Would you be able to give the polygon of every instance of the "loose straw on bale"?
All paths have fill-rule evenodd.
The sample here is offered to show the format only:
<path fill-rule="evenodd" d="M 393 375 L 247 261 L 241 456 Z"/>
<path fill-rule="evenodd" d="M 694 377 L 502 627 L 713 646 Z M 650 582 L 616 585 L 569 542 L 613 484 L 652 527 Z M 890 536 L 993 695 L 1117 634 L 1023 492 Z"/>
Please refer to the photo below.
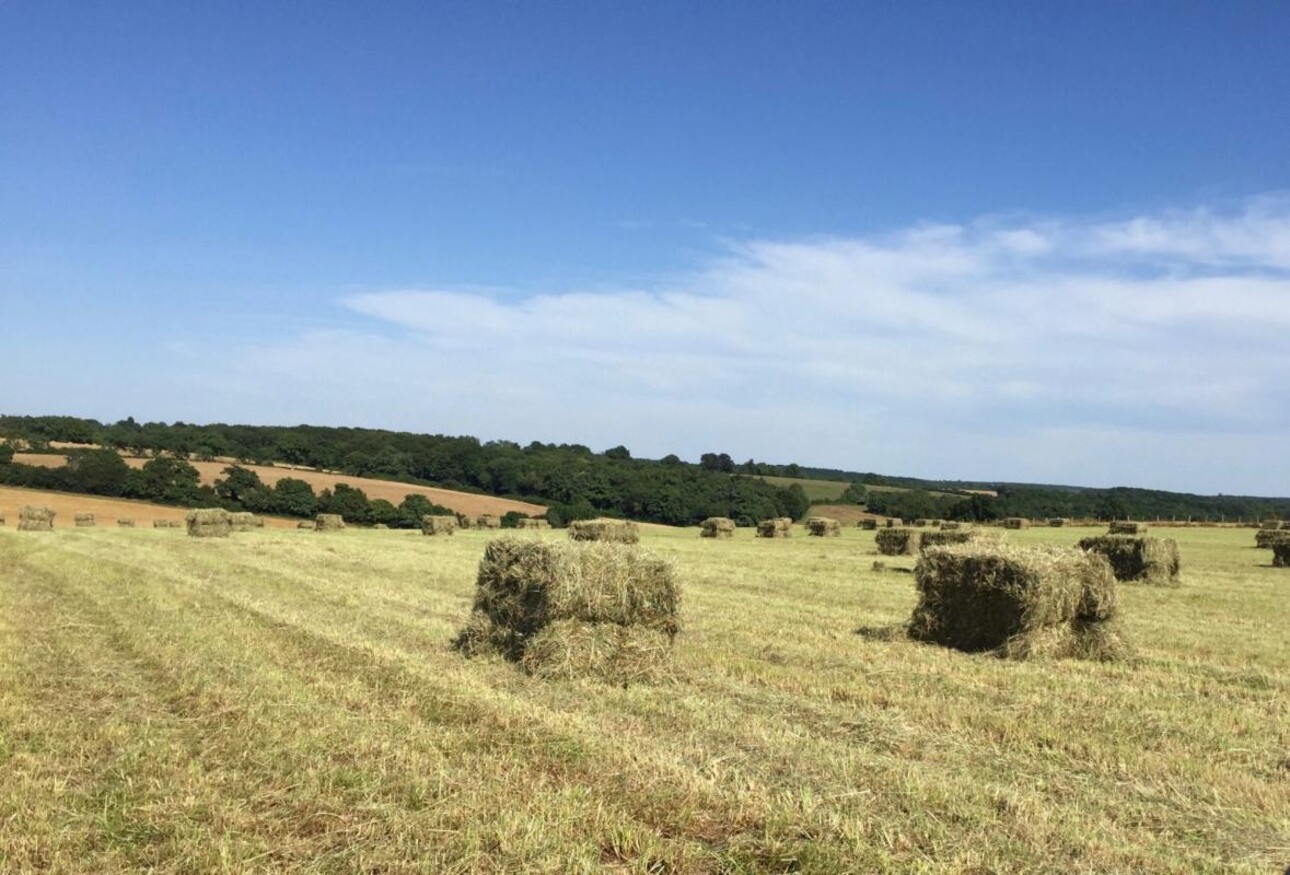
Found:
<path fill-rule="evenodd" d="M 702 522 L 700 536 L 704 538 L 731 538 L 735 535 L 736 526 L 733 520 L 725 517 L 709 517 Z"/>
<path fill-rule="evenodd" d="M 639 534 L 636 524 L 630 521 L 606 520 L 578 520 L 570 523 L 568 527 L 568 537 L 574 541 L 602 541 L 631 544 L 639 543 Z"/>
<path fill-rule="evenodd" d="M 875 540 L 879 553 L 883 555 L 913 555 L 917 554 L 922 541 L 923 533 L 907 528 L 889 528 L 876 531 Z"/>
<path fill-rule="evenodd" d="M 841 525 L 839 521 L 833 518 L 821 517 L 810 517 L 807 521 L 808 534 L 812 536 L 821 537 L 841 537 Z"/>
<path fill-rule="evenodd" d="M 421 519 L 421 528 L 422 534 L 427 536 L 446 535 L 453 535 L 457 527 L 457 517 L 453 515 L 424 515 Z"/>
<path fill-rule="evenodd" d="M 18 527 L 18 531 L 52 531 L 56 512 L 50 508 L 42 506 L 24 506 L 20 509 Z"/>
<path fill-rule="evenodd" d="M 633 545 L 604 542 L 548 542 L 505 537 L 489 542 L 479 566 L 473 612 L 453 645 L 467 655 L 495 652 L 518 663 L 531 675 L 552 678 L 593 677 L 617 683 L 657 677 L 671 659 L 671 642 L 679 630 L 680 591 L 671 564 Z"/>
<path fill-rule="evenodd" d="M 74 516 L 74 525 L 77 527 L 92 527 L 96 525 L 96 516 L 92 513 L 76 513 Z"/>
<path fill-rule="evenodd" d="M 314 529 L 316 532 L 335 531 L 345 530 L 346 526 L 342 515 L 336 514 L 318 514 L 315 519 Z"/>
<path fill-rule="evenodd" d="M 757 525 L 756 536 L 760 538 L 786 538 L 791 537 L 792 527 L 792 519 L 786 518 L 774 518 L 760 521 Z"/>
<path fill-rule="evenodd" d="M 190 510 L 186 515 L 187 534 L 192 537 L 229 537 L 231 530 L 230 514 L 222 509 L 198 509 Z"/>
<path fill-rule="evenodd" d="M 1118 612 L 1116 582 L 1109 565 L 1102 555 L 1066 548 L 973 544 L 929 549 L 914 569 L 919 598 L 908 626 L 909 637 L 969 652 L 989 651 L 1004 657 L 1022 659 L 1042 656 L 1111 659 L 1127 654 L 1127 646 L 1116 621 Z"/>
<path fill-rule="evenodd" d="M 1156 585 L 1175 586 L 1179 585 L 1180 558 L 1177 542 L 1168 538 L 1107 535 L 1080 539 L 1078 545 L 1079 549 L 1097 553 L 1105 557 L 1110 564 L 1117 579 L 1121 581 L 1133 581 Z"/>

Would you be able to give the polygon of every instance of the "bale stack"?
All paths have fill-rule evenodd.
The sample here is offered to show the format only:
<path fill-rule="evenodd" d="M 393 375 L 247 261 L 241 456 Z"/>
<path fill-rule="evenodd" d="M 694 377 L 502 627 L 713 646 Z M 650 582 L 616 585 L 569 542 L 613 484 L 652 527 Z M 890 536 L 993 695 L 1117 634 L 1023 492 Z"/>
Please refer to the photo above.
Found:
<path fill-rule="evenodd" d="M 1108 535 L 1142 535 L 1146 533 L 1148 527 L 1145 523 L 1130 521 L 1111 521 L 1109 525 Z"/>
<path fill-rule="evenodd" d="M 808 535 L 819 537 L 841 537 L 841 525 L 839 521 L 833 518 L 821 517 L 809 517 L 807 523 Z"/>
<path fill-rule="evenodd" d="M 791 530 L 792 522 L 791 518 L 772 518 L 760 521 L 757 525 L 756 537 L 763 538 L 786 538 L 791 537 Z"/>
<path fill-rule="evenodd" d="M 1050 518 L 1047 524 L 1051 527 L 1066 527 L 1068 520 L 1065 518 Z"/>
<path fill-rule="evenodd" d="M 876 530 L 878 526 L 876 519 L 867 518 L 859 521 L 858 526 L 863 530 L 870 530 L 868 531 Z"/>
<path fill-rule="evenodd" d="M 1263 549 L 1272 549 L 1278 543 L 1290 537 L 1290 531 L 1277 530 L 1265 528 L 1261 528 L 1256 532 L 1255 543 L 1256 548 Z"/>
<path fill-rule="evenodd" d="M 318 514 L 315 519 L 314 524 L 314 531 L 318 532 L 341 531 L 345 529 L 346 525 L 342 515 L 338 514 Z"/>
<path fill-rule="evenodd" d="M 476 517 L 476 527 L 482 529 L 500 529 L 500 517 L 489 514 L 483 514 Z"/>
<path fill-rule="evenodd" d="M 604 541 L 618 543 L 634 544 L 639 542 L 639 534 L 636 524 L 630 521 L 608 520 L 575 520 L 568 525 L 568 534 L 571 541 Z"/>
<path fill-rule="evenodd" d="M 187 534 L 191 537 L 229 537 L 232 529 L 230 515 L 227 511 L 217 508 L 212 509 L 198 509 L 190 510 L 186 515 Z"/>
<path fill-rule="evenodd" d="M 1005 518 L 1002 522 L 1002 528 L 1016 530 L 1025 529 L 1030 527 L 1030 521 L 1025 518 Z"/>
<path fill-rule="evenodd" d="M 53 521 L 57 513 L 50 508 L 42 506 L 28 506 L 20 508 L 18 527 L 18 531 L 50 531 L 54 528 Z"/>
<path fill-rule="evenodd" d="M 716 539 L 721 538 L 733 538 L 736 528 L 734 520 L 724 517 L 711 517 L 704 520 L 701 525 L 700 537 Z"/>
<path fill-rule="evenodd" d="M 421 519 L 421 528 L 422 534 L 427 536 L 446 535 L 452 536 L 457 528 L 457 519 L 455 515 L 424 515 Z"/>
<path fill-rule="evenodd" d="M 479 567 L 474 607 L 470 618 L 453 645 L 467 656 L 492 652 L 518 663 L 529 674 L 543 678 L 593 677 L 617 684 L 656 678 L 671 661 L 672 642 L 679 629 L 678 614 L 680 591 L 671 564 L 633 545 L 603 542 L 547 542 L 505 537 L 489 542 Z"/>
<path fill-rule="evenodd" d="M 520 529 L 529 530 L 543 530 L 551 528 L 549 521 L 543 518 L 526 518 L 519 519 L 516 527 Z"/>
<path fill-rule="evenodd" d="M 1096 553 L 1105 557 L 1110 564 L 1117 580 L 1139 582 L 1156 585 L 1179 586 L 1180 557 L 1176 541 L 1166 538 L 1108 535 L 1081 539 L 1078 544 L 1079 549 Z"/>
<path fill-rule="evenodd" d="M 96 516 L 92 513 L 76 513 L 74 516 L 74 523 L 75 527 L 94 527 L 96 524 Z"/>
<path fill-rule="evenodd" d="M 117 523 L 118 527 L 131 528 L 135 527 L 135 520 L 132 518 L 118 518 Z"/>
<path fill-rule="evenodd" d="M 875 539 L 878 550 L 882 555 L 915 555 L 919 552 L 924 534 L 909 528 L 890 528 L 877 531 Z"/>
<path fill-rule="evenodd" d="M 919 599 L 908 626 L 909 637 L 969 652 L 992 652 L 1003 657 L 1019 659 L 1042 656 L 1111 659 L 1124 655 L 1128 649 L 1118 625 L 1116 580 L 1104 556 L 1067 548 L 968 544 L 928 550 L 918 562 L 914 572 Z"/>

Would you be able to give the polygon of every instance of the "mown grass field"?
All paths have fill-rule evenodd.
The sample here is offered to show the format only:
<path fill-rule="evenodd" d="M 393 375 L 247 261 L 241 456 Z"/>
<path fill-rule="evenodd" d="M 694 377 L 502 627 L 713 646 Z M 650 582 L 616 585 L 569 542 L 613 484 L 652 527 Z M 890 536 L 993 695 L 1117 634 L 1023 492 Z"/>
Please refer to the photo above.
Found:
<path fill-rule="evenodd" d="M 745 529 L 732 542 L 699 540 L 694 530 L 646 531 L 645 545 L 674 559 L 686 586 L 675 681 L 625 689 L 580 682 L 536 683 L 501 661 L 461 659 L 446 646 L 470 609 L 474 570 L 488 533 L 432 538 L 397 532 L 258 532 L 205 542 L 174 531 L 96 529 L 19 533 L 0 529 L 0 872 L 408 872 L 1072 872 L 1280 873 L 1290 860 L 1290 569 L 1273 569 L 1248 530 L 1177 529 L 1185 563 L 1182 589 L 1122 588 L 1122 606 L 1139 654 L 1136 663 L 1007 662 L 861 634 L 904 619 L 915 602 L 909 573 L 873 571 L 873 534 L 851 529 L 840 539 L 754 540 Z M 1088 529 L 1010 532 L 1012 540 L 1072 543 Z"/>

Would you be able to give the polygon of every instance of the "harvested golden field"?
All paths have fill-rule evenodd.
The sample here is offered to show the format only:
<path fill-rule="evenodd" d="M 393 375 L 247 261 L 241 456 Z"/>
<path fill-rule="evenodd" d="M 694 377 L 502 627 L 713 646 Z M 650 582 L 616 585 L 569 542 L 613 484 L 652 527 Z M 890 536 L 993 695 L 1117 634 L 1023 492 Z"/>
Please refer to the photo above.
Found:
<path fill-rule="evenodd" d="M 140 501 L 67 493 L 0 486 L 0 514 L 5 515 L 7 527 L 16 526 L 20 508 L 25 505 L 47 506 L 57 513 L 54 523 L 56 529 L 73 528 L 73 520 L 76 513 L 94 513 L 98 526 L 114 526 L 118 518 L 133 518 L 139 527 L 151 526 L 156 519 L 184 522 L 186 509 Z M 281 528 L 295 528 L 298 521 L 264 516 L 266 526 Z"/>
<path fill-rule="evenodd" d="M 908 617 L 915 600 L 908 558 L 886 557 L 887 571 L 874 571 L 874 533 L 847 528 L 841 538 L 699 539 L 696 530 L 642 529 L 642 544 L 673 560 L 685 587 L 674 680 L 655 686 L 535 681 L 497 658 L 464 659 L 447 647 L 471 610 L 475 569 L 490 533 L 465 530 L 448 539 L 357 529 L 332 535 L 261 530 L 211 542 L 107 528 L 27 534 L 0 530 L 0 872 L 245 872 L 577 872 L 1280 873 L 1290 858 L 1290 569 L 1273 569 L 1248 530 L 1179 529 L 1184 577 L 1180 590 L 1123 585 L 1121 600 L 1135 662 L 1012 662 L 884 637 L 877 632 Z M 1009 532 L 1015 542 L 1072 544 L 1090 529 Z"/>
<path fill-rule="evenodd" d="M 531 516 L 544 516 L 547 510 L 544 506 L 509 499 L 445 489 L 303 469 L 275 466 L 240 465 L 257 474 L 266 485 L 274 485 L 281 479 L 290 477 L 309 483 L 316 493 L 324 489 L 334 489 L 339 482 L 363 490 L 369 499 L 384 499 L 398 506 L 408 494 L 422 495 L 435 503 L 470 516 L 485 514 L 501 515 L 511 510 Z M 213 484 L 234 461 L 203 462 L 190 461 L 200 474 L 202 484 Z M 26 464 L 58 468 L 66 463 L 66 457 L 57 455 L 17 453 L 13 460 Z M 127 456 L 125 460 L 132 468 L 140 468 L 149 460 Z"/>

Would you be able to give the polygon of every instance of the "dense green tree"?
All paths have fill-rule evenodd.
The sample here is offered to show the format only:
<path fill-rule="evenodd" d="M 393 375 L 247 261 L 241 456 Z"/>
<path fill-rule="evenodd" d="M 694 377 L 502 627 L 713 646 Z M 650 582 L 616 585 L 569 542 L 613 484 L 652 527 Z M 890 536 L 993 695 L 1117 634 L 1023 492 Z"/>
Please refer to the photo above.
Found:
<path fill-rule="evenodd" d="M 65 469 L 67 476 L 79 485 L 79 491 L 108 496 L 124 496 L 126 484 L 130 474 L 130 468 L 117 452 L 107 449 L 73 451 L 68 454 Z"/>
<path fill-rule="evenodd" d="M 146 462 L 139 471 L 133 472 L 131 491 L 132 496 L 156 502 L 168 504 L 193 505 L 201 503 L 200 474 L 196 468 L 181 459 L 167 456 L 159 456 Z"/>
<path fill-rule="evenodd" d="M 272 507 L 272 494 L 257 473 L 241 466 L 234 465 L 224 468 L 222 478 L 216 480 L 214 485 L 215 493 L 223 503 L 230 507 L 255 512 L 269 512 Z"/>
<path fill-rule="evenodd" d="M 313 517 L 318 511 L 318 499 L 309 483 L 300 479 L 287 477 L 279 480 L 273 488 L 272 505 L 274 513 L 297 517 Z"/>

